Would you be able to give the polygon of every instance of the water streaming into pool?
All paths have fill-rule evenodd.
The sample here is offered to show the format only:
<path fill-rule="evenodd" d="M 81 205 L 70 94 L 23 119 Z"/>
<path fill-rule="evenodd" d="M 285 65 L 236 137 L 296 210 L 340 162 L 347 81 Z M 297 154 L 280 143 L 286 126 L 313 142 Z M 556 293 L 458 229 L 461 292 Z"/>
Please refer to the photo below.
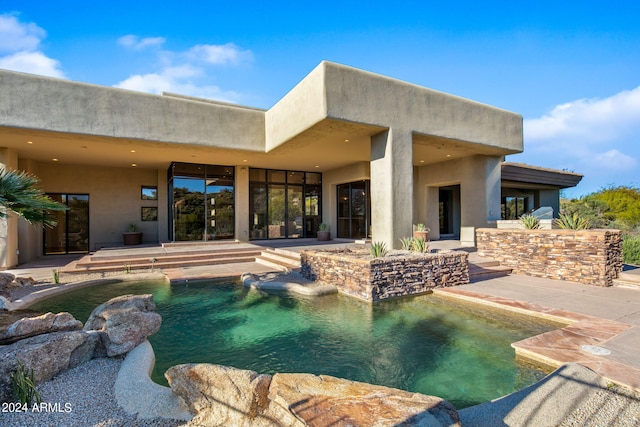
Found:
<path fill-rule="evenodd" d="M 210 362 L 264 373 L 287 372 L 305 372 L 330 375 L 443 397 L 461 408 L 487 401 L 530 385 L 544 376 L 543 372 L 516 361 L 511 342 L 553 329 L 558 326 L 487 310 L 433 295 L 427 295 L 369 304 L 340 294 L 313 298 L 280 294 L 276 295 L 247 290 L 234 282 L 174 284 L 142 282 L 101 285 L 54 297 L 31 308 L 41 311 L 69 311 L 84 323 L 93 308 L 115 296 L 130 293 L 152 293 L 163 322 L 160 331 L 149 339 L 156 353 L 156 364 L 152 377 L 156 382 L 167 384 L 162 374 L 171 366 L 183 363 Z"/>

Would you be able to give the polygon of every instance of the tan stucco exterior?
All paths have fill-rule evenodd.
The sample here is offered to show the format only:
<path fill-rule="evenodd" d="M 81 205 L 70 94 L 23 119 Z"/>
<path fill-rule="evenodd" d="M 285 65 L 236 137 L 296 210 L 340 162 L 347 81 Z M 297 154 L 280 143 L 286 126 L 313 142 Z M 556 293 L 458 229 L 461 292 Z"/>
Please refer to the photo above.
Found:
<path fill-rule="evenodd" d="M 336 225 L 336 184 L 370 178 L 372 238 L 397 248 L 400 238 L 410 235 L 413 223 L 426 222 L 437 238 L 438 220 L 438 186 L 460 184 L 461 226 L 483 227 L 500 215 L 500 163 L 504 155 L 523 151 L 521 115 L 380 75 L 325 61 L 320 64 L 268 111 L 169 94 L 160 96 L 0 70 L 0 148 L 2 164 L 12 167 L 22 166 L 40 177 L 44 191 L 55 193 L 90 193 L 90 250 L 118 243 L 128 222 L 138 222 L 148 243 L 168 239 L 167 168 L 172 161 L 235 166 L 235 239 L 249 239 L 249 168 L 282 169 L 323 173 L 322 221 Z M 158 187 L 158 222 L 139 223 L 140 207 L 152 205 L 139 199 L 141 185 L 153 185 Z M 20 262 L 41 254 L 42 234 L 21 229 L 19 246 L 27 249 Z M 13 234 L 19 227 L 5 220 L 4 267 L 17 263 Z"/>

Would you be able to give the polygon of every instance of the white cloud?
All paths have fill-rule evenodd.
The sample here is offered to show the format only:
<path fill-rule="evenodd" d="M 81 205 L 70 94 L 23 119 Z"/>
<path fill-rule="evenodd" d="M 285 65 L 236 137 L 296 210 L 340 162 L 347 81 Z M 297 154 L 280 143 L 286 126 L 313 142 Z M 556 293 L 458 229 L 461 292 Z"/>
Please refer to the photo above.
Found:
<path fill-rule="evenodd" d="M 246 61 L 251 61 L 253 58 L 252 52 L 246 50 L 242 50 L 232 43 L 228 43 L 223 45 L 196 45 L 189 50 L 188 55 L 196 59 L 207 63 L 219 65 L 230 64 L 239 64 Z"/>
<path fill-rule="evenodd" d="M 524 120 L 524 153 L 509 157 L 509 161 L 518 161 L 536 165 L 560 169 L 568 169 L 584 175 L 584 179 L 575 192 L 587 193 L 612 184 L 629 185 L 637 185 L 640 180 L 640 173 L 637 168 L 640 163 L 640 87 L 630 90 L 626 90 L 605 98 L 580 99 L 558 105 L 541 117 Z"/>
<path fill-rule="evenodd" d="M 2 14 L 0 17 L 0 51 L 5 52 L 32 51 L 37 49 L 41 40 L 46 37 L 46 32 L 34 23 L 21 23 L 15 15 L 11 14 Z"/>
<path fill-rule="evenodd" d="M 149 47 L 158 47 L 163 45 L 166 39 L 162 37 L 144 38 L 140 39 L 138 36 L 132 35 L 126 35 L 118 39 L 118 44 L 136 50 L 140 50 Z"/>
<path fill-rule="evenodd" d="M 564 139 L 591 142 L 608 142 L 631 132 L 640 131 L 640 86 L 632 90 L 624 91 L 604 99 L 581 99 L 556 106 L 550 113 L 539 118 L 524 121 L 525 137 L 527 141 L 548 141 Z"/>
<path fill-rule="evenodd" d="M 215 67 L 224 66 L 236 66 L 250 62 L 254 59 L 251 51 L 241 49 L 233 43 L 229 43 L 222 45 L 216 45 L 200 44 L 183 51 L 173 51 L 165 49 L 159 49 L 154 52 L 155 60 L 151 62 L 150 72 L 146 73 L 133 75 L 115 85 L 115 87 L 152 93 L 171 92 L 197 97 L 212 98 L 233 102 L 239 99 L 239 94 L 232 91 L 224 91 L 217 86 L 209 84 L 206 81 L 215 75 Z M 142 39 L 134 35 L 127 35 L 118 39 L 118 43 L 124 47 L 140 51 L 143 47 L 162 45 L 166 40 L 161 37 Z"/>
<path fill-rule="evenodd" d="M 64 74 L 60 69 L 60 65 L 59 61 L 50 58 L 40 52 L 31 52 L 23 51 L 4 57 L 0 57 L 0 68 L 16 71 L 53 77 L 64 78 Z"/>
<path fill-rule="evenodd" d="M 593 166 L 610 170 L 630 170 L 636 167 L 637 163 L 637 160 L 630 156 L 622 153 L 617 149 L 613 149 L 602 153 L 598 153 L 588 158 L 593 159 Z"/>
<path fill-rule="evenodd" d="M 20 22 L 16 16 L 12 14 L 4 14 L 0 16 L 0 52 L 4 52 L 7 54 L 0 57 L 0 68 L 16 71 L 49 76 L 53 77 L 64 78 L 65 76 L 58 61 L 47 56 L 42 52 L 38 50 L 41 40 L 46 37 L 46 32 L 34 23 L 26 23 Z"/>
<path fill-rule="evenodd" d="M 183 95 L 205 98 L 215 99 L 232 102 L 238 98 L 238 94 L 231 91 L 223 91 L 219 87 L 211 85 L 197 85 L 190 79 L 198 77 L 201 73 L 201 69 L 189 66 L 167 68 L 158 73 L 152 73 L 140 75 L 134 75 L 115 85 L 115 87 L 126 89 L 159 94 L 163 92 L 170 92 Z"/>

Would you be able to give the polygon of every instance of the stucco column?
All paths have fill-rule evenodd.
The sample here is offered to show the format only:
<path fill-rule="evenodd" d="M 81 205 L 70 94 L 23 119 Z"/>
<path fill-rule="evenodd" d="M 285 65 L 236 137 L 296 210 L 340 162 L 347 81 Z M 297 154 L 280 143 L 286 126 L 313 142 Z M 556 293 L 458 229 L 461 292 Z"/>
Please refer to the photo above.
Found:
<path fill-rule="evenodd" d="M 235 236 L 238 241 L 249 241 L 249 170 L 248 166 L 244 165 L 235 167 L 235 181 L 234 185 L 235 195 L 234 201 L 235 217 Z"/>
<path fill-rule="evenodd" d="M 18 261 L 18 219 L 14 214 L 10 214 L 5 217 L 0 219 L 0 269 L 6 269 L 16 266 Z M 12 149 L 4 148 L 0 148 L 0 169 L 4 168 L 13 170 L 17 169 L 18 161 L 17 153 Z"/>
<path fill-rule="evenodd" d="M 167 168 L 159 168 L 157 171 L 157 191 L 158 217 L 157 226 L 158 228 L 157 233 L 159 242 L 169 242 L 169 230 L 170 226 L 169 221 L 169 210 L 174 207 L 169 206 L 169 199 L 167 177 Z"/>
<path fill-rule="evenodd" d="M 371 138 L 371 199 L 372 241 L 381 241 L 386 243 L 389 248 L 397 248 L 401 247 L 400 238 L 412 236 L 413 194 L 412 136 L 410 132 L 403 131 L 396 129 L 390 129 Z"/>
<path fill-rule="evenodd" d="M 488 156 L 474 156 L 464 160 L 464 177 L 461 183 L 461 227 L 488 227 L 495 226 L 494 221 L 500 218 L 501 176 L 501 158 Z"/>

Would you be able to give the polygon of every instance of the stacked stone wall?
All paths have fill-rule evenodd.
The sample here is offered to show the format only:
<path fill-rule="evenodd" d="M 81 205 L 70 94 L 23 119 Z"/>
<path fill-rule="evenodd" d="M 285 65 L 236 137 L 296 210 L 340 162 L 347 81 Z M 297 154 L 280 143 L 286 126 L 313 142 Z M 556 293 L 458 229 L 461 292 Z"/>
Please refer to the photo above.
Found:
<path fill-rule="evenodd" d="M 342 292 L 369 301 L 376 301 L 396 297 L 424 293 L 438 287 L 446 287 L 469 283 L 468 256 L 467 252 L 456 252 L 403 256 L 396 255 L 373 259 L 360 256 L 351 256 L 347 253 L 332 251 L 301 251 L 301 273 L 305 278 L 335 285 Z"/>
<path fill-rule="evenodd" d="M 546 278 L 573 281 L 596 286 L 610 286 L 621 270 L 623 265 L 622 248 L 622 233 L 618 230 L 528 230 L 506 229 L 476 229 L 478 255 L 495 259 L 505 266 L 512 268 L 514 273 Z"/>

